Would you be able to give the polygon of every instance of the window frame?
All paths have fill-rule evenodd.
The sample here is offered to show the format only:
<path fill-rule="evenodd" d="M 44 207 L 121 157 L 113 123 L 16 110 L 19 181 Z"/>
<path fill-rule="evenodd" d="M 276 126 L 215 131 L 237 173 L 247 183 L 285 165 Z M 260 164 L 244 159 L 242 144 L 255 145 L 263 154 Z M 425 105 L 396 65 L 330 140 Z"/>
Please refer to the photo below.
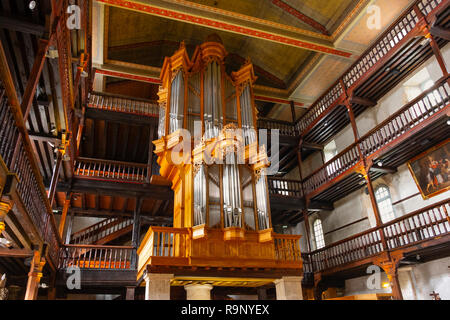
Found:
<path fill-rule="evenodd" d="M 321 249 L 325 247 L 325 242 L 323 228 L 322 222 L 320 218 L 316 218 L 313 222 L 312 226 L 314 238 L 315 245 L 317 250 Z M 318 221 L 320 224 L 320 230 L 321 234 L 319 234 L 317 233 L 316 224 Z"/>

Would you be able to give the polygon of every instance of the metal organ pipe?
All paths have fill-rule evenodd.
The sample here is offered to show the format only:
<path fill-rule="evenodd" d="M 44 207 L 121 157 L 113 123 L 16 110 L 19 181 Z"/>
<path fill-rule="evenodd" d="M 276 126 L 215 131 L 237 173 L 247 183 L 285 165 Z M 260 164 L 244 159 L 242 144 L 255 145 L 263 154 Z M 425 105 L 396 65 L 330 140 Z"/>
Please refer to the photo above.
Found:
<path fill-rule="evenodd" d="M 225 227 L 242 227 L 241 219 L 242 215 L 241 196 L 241 188 L 240 181 L 239 168 L 237 164 L 236 154 L 234 152 L 228 154 L 226 163 L 224 166 L 223 176 L 224 194 L 223 193 L 224 201 L 224 205 Z"/>
<path fill-rule="evenodd" d="M 256 184 L 256 195 L 257 207 L 258 223 L 259 230 L 264 230 L 269 228 L 269 220 L 268 213 L 267 198 L 266 187 L 267 189 L 266 180 L 266 174 L 265 169 L 263 169 L 259 178 Z"/>
<path fill-rule="evenodd" d="M 244 134 L 245 144 L 246 145 L 250 144 L 256 141 L 256 135 L 255 130 L 253 124 L 253 118 L 251 98 L 250 89 L 248 83 L 244 88 L 240 96 L 241 118 L 243 134 Z"/>
<path fill-rule="evenodd" d="M 206 177 L 204 167 L 202 164 L 195 176 L 194 181 L 194 225 L 201 225 L 206 223 L 206 187 L 207 189 L 206 181 Z"/>
<path fill-rule="evenodd" d="M 184 80 L 182 71 L 179 71 L 173 80 L 171 85 L 170 106 L 170 115 L 169 130 L 169 134 L 183 127 L 184 109 Z"/>
<path fill-rule="evenodd" d="M 204 111 L 205 133 L 205 137 L 208 139 L 215 137 L 218 135 L 223 126 L 222 100 L 221 81 L 221 74 L 220 65 L 214 61 L 209 63 L 206 69 L 204 81 Z"/>

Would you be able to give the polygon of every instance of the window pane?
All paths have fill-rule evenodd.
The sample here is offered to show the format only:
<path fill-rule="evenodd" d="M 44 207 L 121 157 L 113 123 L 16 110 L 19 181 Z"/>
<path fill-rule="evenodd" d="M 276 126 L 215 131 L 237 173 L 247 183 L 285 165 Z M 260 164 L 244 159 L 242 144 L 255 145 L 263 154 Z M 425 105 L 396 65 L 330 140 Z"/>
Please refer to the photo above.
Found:
<path fill-rule="evenodd" d="M 314 234 L 316 245 L 316 249 L 319 249 L 324 247 L 325 245 L 323 232 L 321 220 L 320 219 L 316 219 L 313 224 Z"/>
<path fill-rule="evenodd" d="M 382 186 L 378 188 L 377 187 L 375 194 L 376 199 L 380 213 L 381 219 L 383 223 L 385 223 L 395 218 L 394 210 L 392 204 L 391 198 L 389 190 L 386 186 Z"/>

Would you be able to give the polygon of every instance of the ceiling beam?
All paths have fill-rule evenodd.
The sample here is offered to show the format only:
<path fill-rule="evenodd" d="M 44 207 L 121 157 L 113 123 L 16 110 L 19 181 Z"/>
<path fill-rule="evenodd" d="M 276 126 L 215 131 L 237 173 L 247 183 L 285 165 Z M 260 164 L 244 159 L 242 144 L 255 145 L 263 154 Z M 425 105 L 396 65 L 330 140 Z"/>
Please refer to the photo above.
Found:
<path fill-rule="evenodd" d="M 352 57 L 352 53 L 347 51 L 339 50 L 335 48 L 330 38 L 313 32 L 243 15 L 232 12 L 206 6 L 187 1 L 141 0 L 97 0 L 97 2 L 125 9 L 169 19 L 201 26 L 222 31 L 229 32 L 299 48 L 331 55 L 348 58 Z"/>
<path fill-rule="evenodd" d="M 329 34 L 328 30 L 321 24 L 315 20 L 302 13 L 288 4 L 283 1 L 279 0 L 272 0 L 272 3 L 280 8 L 284 11 L 294 16 L 300 20 L 301 21 L 309 25 L 315 29 L 323 34 L 328 36 Z"/>

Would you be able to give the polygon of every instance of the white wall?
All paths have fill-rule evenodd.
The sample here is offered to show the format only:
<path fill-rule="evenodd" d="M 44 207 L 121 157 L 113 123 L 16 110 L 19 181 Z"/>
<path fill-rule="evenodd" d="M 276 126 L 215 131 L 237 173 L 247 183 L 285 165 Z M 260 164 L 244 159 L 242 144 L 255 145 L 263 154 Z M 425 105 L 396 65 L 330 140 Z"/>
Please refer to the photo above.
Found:
<path fill-rule="evenodd" d="M 442 300 L 450 300 L 450 258 L 445 258 L 425 263 L 399 268 L 398 274 L 400 286 L 404 300 L 432 300 L 430 293 L 437 292 Z M 367 284 L 368 276 L 345 280 L 345 296 L 350 296 L 359 294 L 380 293 L 391 293 L 391 288 L 368 289 Z M 381 283 L 389 282 L 385 273 L 381 273 Z"/>

